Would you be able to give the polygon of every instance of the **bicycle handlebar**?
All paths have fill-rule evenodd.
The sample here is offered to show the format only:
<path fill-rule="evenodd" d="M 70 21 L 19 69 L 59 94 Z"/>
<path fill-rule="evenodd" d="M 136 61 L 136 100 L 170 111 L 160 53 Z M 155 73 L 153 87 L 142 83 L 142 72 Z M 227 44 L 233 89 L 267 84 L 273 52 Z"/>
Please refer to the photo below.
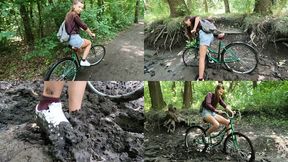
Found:
<path fill-rule="evenodd" d="M 234 114 L 230 115 L 226 112 L 223 112 L 223 114 L 224 114 L 229 118 L 234 118 L 235 115 L 239 115 L 240 121 L 241 119 L 241 112 L 238 110 L 236 110 Z"/>

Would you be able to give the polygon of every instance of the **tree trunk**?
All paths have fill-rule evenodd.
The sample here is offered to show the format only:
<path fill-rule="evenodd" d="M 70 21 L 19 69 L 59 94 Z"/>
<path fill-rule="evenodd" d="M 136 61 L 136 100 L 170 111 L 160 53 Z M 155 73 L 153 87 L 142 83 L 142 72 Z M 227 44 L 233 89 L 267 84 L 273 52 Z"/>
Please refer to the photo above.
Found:
<path fill-rule="evenodd" d="M 152 109 L 159 110 L 163 109 L 166 105 L 166 103 L 164 102 L 162 93 L 160 83 L 159 81 L 148 81 L 148 84 L 150 96 L 151 99 Z"/>
<path fill-rule="evenodd" d="M 44 37 L 43 26 L 42 15 L 41 4 L 41 0 L 37 0 L 36 2 L 37 2 L 38 13 L 39 19 L 39 32 L 40 38 L 43 38 Z"/>
<path fill-rule="evenodd" d="M 253 81 L 253 88 L 254 90 L 257 86 L 257 81 Z"/>
<path fill-rule="evenodd" d="M 186 4 L 184 0 L 167 0 L 168 4 L 169 4 L 170 12 L 170 17 L 178 17 L 183 16 L 187 13 L 188 9 Z"/>
<path fill-rule="evenodd" d="M 174 97 L 176 96 L 176 92 L 175 87 L 176 89 L 176 84 L 174 80 L 172 83 L 171 89 L 173 94 L 173 98 Z"/>
<path fill-rule="evenodd" d="M 255 1 L 255 5 L 254 12 L 257 13 L 258 13 L 262 15 L 267 15 L 272 14 L 272 9 L 271 11 L 272 4 L 272 0 L 257 0 Z"/>
<path fill-rule="evenodd" d="M 204 0 L 205 12 L 206 13 L 208 13 L 208 5 L 207 0 Z"/>
<path fill-rule="evenodd" d="M 191 107 L 192 101 L 192 90 L 191 81 L 186 81 L 184 82 L 184 86 L 183 101 L 183 108 L 187 109 Z"/>
<path fill-rule="evenodd" d="M 140 0 L 136 0 L 135 13 L 134 23 L 138 23 L 139 14 L 140 6 Z"/>
<path fill-rule="evenodd" d="M 230 13 L 230 11 L 229 0 L 224 0 L 225 9 L 225 13 Z"/>
<path fill-rule="evenodd" d="M 28 13 L 25 6 L 23 5 L 25 4 L 20 4 L 20 9 L 19 9 L 22 20 L 23 20 L 25 40 L 28 45 L 29 45 L 30 49 L 31 49 L 34 43 L 34 37 L 31 29 L 30 20 L 28 14 Z"/>

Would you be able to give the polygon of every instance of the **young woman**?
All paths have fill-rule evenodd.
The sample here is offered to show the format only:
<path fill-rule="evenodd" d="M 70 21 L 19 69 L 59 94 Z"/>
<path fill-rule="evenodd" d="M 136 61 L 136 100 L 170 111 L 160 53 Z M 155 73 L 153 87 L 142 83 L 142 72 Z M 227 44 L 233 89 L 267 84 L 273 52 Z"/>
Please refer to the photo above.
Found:
<path fill-rule="evenodd" d="M 60 97 L 64 86 L 64 82 L 62 81 L 45 81 L 44 84 L 44 89 L 43 94 L 38 105 L 36 107 L 36 115 L 42 120 L 48 123 L 53 125 L 54 127 L 58 126 L 61 122 L 68 122 L 68 121 L 63 112 L 62 108 L 62 104 L 60 100 Z M 69 108 L 69 112 L 72 112 L 80 110 L 87 82 L 88 81 L 69 81 L 68 84 L 68 95 L 69 97 L 68 102 Z"/>
<path fill-rule="evenodd" d="M 90 36 L 95 37 L 95 34 L 91 32 L 87 25 L 81 21 L 80 17 L 80 13 L 81 13 L 84 7 L 84 5 L 82 2 L 82 0 L 73 0 L 73 2 L 72 6 L 70 10 L 67 14 L 65 20 L 65 25 L 67 33 L 71 36 L 68 43 L 73 47 L 79 48 L 80 49 L 84 49 L 84 50 L 81 62 L 80 63 L 81 66 L 90 66 L 90 64 L 86 59 L 89 53 L 91 46 L 91 41 L 86 39 L 82 39 L 79 34 L 80 32 L 80 28 L 82 29 L 90 35 Z"/>
<path fill-rule="evenodd" d="M 186 34 L 191 38 L 194 36 L 198 35 L 199 37 L 200 42 L 199 55 L 199 70 L 198 79 L 196 79 L 200 81 L 204 80 L 205 63 L 205 59 L 208 47 L 210 46 L 213 41 L 214 36 L 213 33 L 205 33 L 201 28 L 200 17 L 196 16 L 192 17 L 190 16 L 186 16 L 183 21 L 186 26 Z M 217 34 L 217 38 L 218 36 L 220 38 L 224 36 L 224 33 L 219 33 L 221 34 Z"/>
<path fill-rule="evenodd" d="M 215 92 L 213 93 L 209 92 L 202 103 L 200 112 L 203 119 L 212 125 L 207 131 L 206 134 L 207 137 L 211 135 L 210 134 L 218 129 L 220 123 L 221 124 L 225 125 L 226 128 L 229 128 L 229 122 L 231 122 L 219 114 L 223 113 L 223 111 L 215 109 L 217 108 L 218 103 L 228 111 L 232 114 L 234 114 L 234 113 L 229 106 L 226 105 L 222 98 L 222 97 L 224 93 L 224 87 L 222 84 L 218 84 L 215 89 Z M 215 113 L 220 113 L 218 114 Z"/>

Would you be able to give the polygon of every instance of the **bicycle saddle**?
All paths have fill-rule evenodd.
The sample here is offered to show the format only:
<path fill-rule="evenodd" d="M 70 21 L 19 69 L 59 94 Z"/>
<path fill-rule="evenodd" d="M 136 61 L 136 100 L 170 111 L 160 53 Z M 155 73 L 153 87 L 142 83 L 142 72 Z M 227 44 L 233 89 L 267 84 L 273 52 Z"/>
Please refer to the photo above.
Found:
<path fill-rule="evenodd" d="M 76 52 L 80 49 L 79 48 L 71 46 L 70 44 L 69 47 L 70 48 Z"/>

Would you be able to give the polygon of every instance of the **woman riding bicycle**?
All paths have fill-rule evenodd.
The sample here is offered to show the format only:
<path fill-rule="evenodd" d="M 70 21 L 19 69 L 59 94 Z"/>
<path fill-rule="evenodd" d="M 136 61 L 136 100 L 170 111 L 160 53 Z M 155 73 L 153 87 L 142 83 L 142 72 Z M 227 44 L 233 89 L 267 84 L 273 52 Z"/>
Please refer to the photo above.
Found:
<path fill-rule="evenodd" d="M 224 93 L 224 87 L 222 84 L 218 84 L 215 89 L 215 93 L 213 93 L 209 92 L 202 103 L 200 111 L 201 115 L 205 121 L 211 124 L 211 126 L 208 130 L 207 129 L 206 136 L 209 137 L 211 133 L 217 130 L 219 126 L 219 124 L 223 124 L 228 130 L 229 126 L 229 120 L 218 114 L 220 114 L 224 112 L 216 109 L 218 103 L 228 111 L 232 114 L 234 114 L 234 113 L 229 106 L 226 105 L 222 98 L 222 97 Z"/>
<path fill-rule="evenodd" d="M 66 15 L 65 22 L 65 26 L 66 30 L 70 36 L 70 39 L 68 43 L 73 47 L 75 47 L 80 49 L 84 49 L 84 50 L 81 62 L 80 63 L 81 66 L 90 66 L 90 64 L 86 59 L 86 58 L 88 55 L 91 48 L 91 41 L 86 39 L 81 38 L 79 34 L 80 32 L 80 28 L 82 29 L 91 36 L 95 38 L 95 34 L 91 32 L 87 25 L 81 21 L 80 17 L 80 13 L 81 13 L 84 7 L 84 5 L 82 2 L 82 0 L 73 0 L 73 2 L 72 6 L 70 10 Z"/>
<path fill-rule="evenodd" d="M 214 36 L 213 33 L 207 33 L 202 30 L 202 27 L 200 21 L 201 20 L 200 17 L 196 16 L 190 17 L 192 16 L 186 16 L 183 21 L 186 27 L 186 33 L 187 35 L 190 39 L 194 37 L 199 35 L 200 44 L 199 49 L 199 72 L 197 80 L 202 81 L 204 81 L 205 62 L 205 59 L 208 47 L 210 46 L 213 41 Z M 218 32 L 217 37 L 220 38 L 224 37 L 224 33 L 219 33 Z"/>

